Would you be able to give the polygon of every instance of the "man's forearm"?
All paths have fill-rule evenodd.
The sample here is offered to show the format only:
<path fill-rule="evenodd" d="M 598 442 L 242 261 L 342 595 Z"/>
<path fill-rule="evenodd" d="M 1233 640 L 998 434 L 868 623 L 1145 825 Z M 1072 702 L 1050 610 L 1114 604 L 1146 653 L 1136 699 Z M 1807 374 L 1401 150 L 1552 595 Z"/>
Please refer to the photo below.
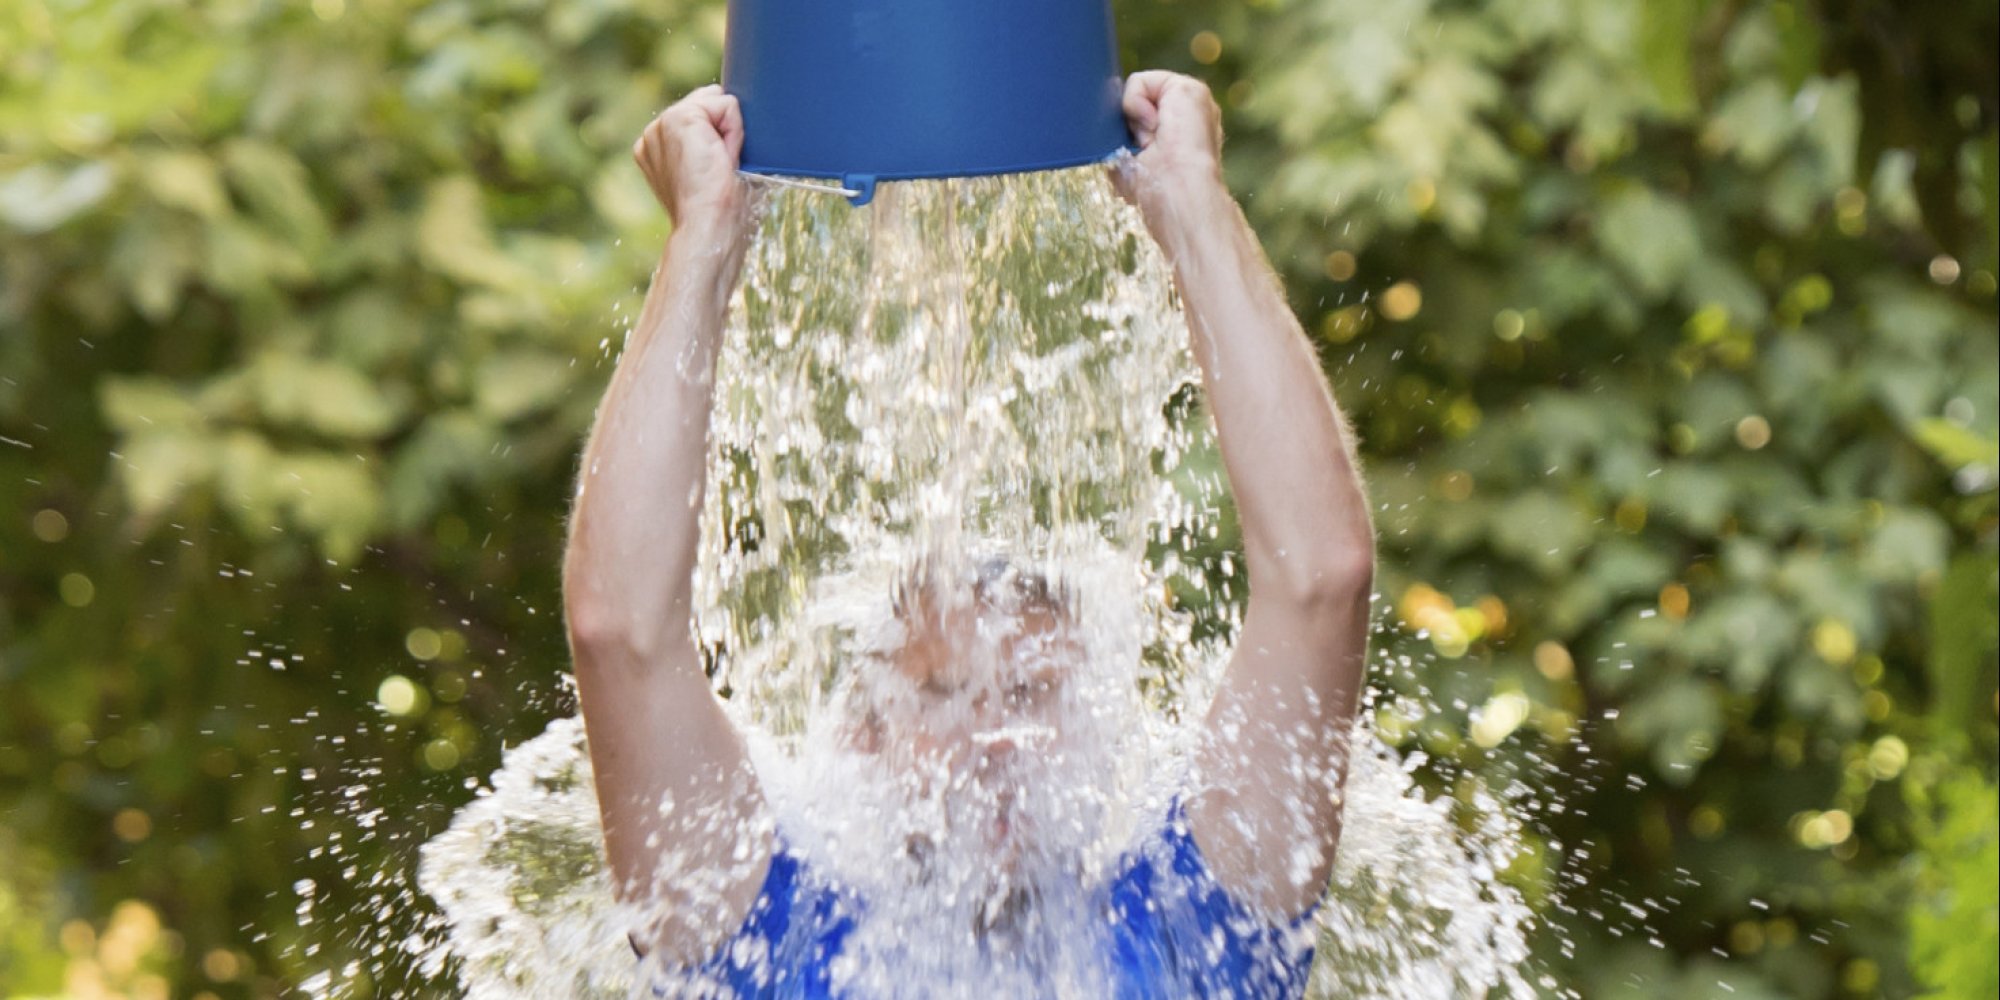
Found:
<path fill-rule="evenodd" d="M 741 254 L 687 229 L 671 237 L 658 263 L 639 318 L 618 363 L 584 452 L 564 569 L 565 602 L 574 635 L 614 637 L 649 650 L 687 636 L 698 521 L 706 475 L 708 430 L 716 361 L 732 289 L 741 265 Z"/>
<path fill-rule="evenodd" d="M 1312 348 L 1291 311 L 1251 229 L 1219 177 L 1177 181 L 1176 215 L 1156 232 L 1172 263 L 1243 528 L 1253 593 L 1281 588 L 1297 595 L 1345 598 L 1338 590 L 1365 576 L 1373 555 L 1370 520 L 1347 434 Z"/>

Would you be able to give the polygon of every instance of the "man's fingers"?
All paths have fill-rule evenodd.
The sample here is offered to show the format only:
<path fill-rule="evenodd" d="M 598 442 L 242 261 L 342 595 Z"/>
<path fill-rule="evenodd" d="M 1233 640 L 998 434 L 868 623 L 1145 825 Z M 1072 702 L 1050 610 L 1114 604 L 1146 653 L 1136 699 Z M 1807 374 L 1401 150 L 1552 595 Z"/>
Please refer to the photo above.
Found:
<path fill-rule="evenodd" d="M 1133 73 L 1128 78 L 1122 97 L 1121 105 L 1142 148 L 1150 144 L 1159 126 L 1161 100 L 1179 75 L 1166 70 L 1147 70 Z"/>
<path fill-rule="evenodd" d="M 706 87 L 691 93 L 682 99 L 682 104 L 697 111 L 720 129 L 723 118 L 728 110 L 736 106 L 737 101 L 734 96 L 721 91 L 719 87 L 710 88 Z"/>
<path fill-rule="evenodd" d="M 662 141 L 663 117 L 657 118 L 644 129 L 634 144 L 633 153 L 635 160 L 643 165 L 655 158 L 655 149 Z"/>
<path fill-rule="evenodd" d="M 717 94 L 715 95 L 705 95 L 697 100 L 691 101 L 690 105 L 720 131 L 724 120 L 728 113 L 736 107 L 736 99 L 729 95 Z"/>
<path fill-rule="evenodd" d="M 1128 88 L 1122 102 L 1122 109 L 1141 148 L 1150 144 L 1157 128 L 1158 118 L 1157 106 L 1135 88 Z"/>
<path fill-rule="evenodd" d="M 740 162 L 745 132 L 740 105 L 733 96 L 728 98 L 727 106 L 722 120 L 720 133 L 733 161 Z"/>
<path fill-rule="evenodd" d="M 661 126 L 681 130 L 703 129 L 719 137 L 734 156 L 739 157 L 744 130 L 739 101 L 735 96 L 722 91 L 719 85 L 709 85 L 691 92 L 660 116 Z"/>
<path fill-rule="evenodd" d="M 1127 92 L 1128 96 L 1135 90 L 1143 92 L 1156 101 L 1159 94 L 1171 81 L 1180 75 L 1171 71 L 1154 69 L 1134 72 L 1127 80 Z"/>
<path fill-rule="evenodd" d="M 744 128 L 739 103 L 735 97 L 722 91 L 719 85 L 709 85 L 690 92 L 661 112 L 645 127 L 633 147 L 633 157 L 643 165 L 653 160 L 662 160 L 676 143 L 675 134 L 683 136 L 678 142 L 700 142 L 700 134 L 718 137 L 733 159 L 740 159 Z"/>

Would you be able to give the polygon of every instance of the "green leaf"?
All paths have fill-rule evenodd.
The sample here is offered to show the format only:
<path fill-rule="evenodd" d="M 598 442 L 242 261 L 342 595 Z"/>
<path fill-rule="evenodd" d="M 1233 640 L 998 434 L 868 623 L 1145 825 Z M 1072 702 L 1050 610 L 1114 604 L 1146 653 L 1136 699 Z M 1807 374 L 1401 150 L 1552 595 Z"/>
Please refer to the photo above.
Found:
<path fill-rule="evenodd" d="M 1791 99 L 1777 79 L 1770 77 L 1761 77 L 1724 98 L 1709 125 L 1710 140 L 1754 168 L 1768 166 L 1795 134 L 1798 124 Z"/>
<path fill-rule="evenodd" d="M 1910 355 L 1926 359 L 1934 357 L 1950 345 L 1955 335 L 1974 335 L 1975 322 L 1954 302 L 1934 290 L 1894 280 L 1873 281 L 1864 289 L 1869 327 L 1887 343 Z"/>
<path fill-rule="evenodd" d="M 272 283 L 297 284 L 311 278 L 311 266 L 294 245 L 273 238 L 242 219 L 232 216 L 222 216 L 208 221 L 205 228 L 207 254 L 204 260 L 203 277 L 216 289 L 234 296 L 251 297 L 266 293 Z"/>
<path fill-rule="evenodd" d="M 268 141 L 238 137 L 224 143 L 220 152 L 229 182 L 248 205 L 253 216 L 298 253 L 312 258 L 324 252 L 330 240 L 328 224 L 310 185 L 306 170 L 290 152 Z"/>
<path fill-rule="evenodd" d="M 1701 442 L 1727 438 L 1741 419 L 1756 410 L 1756 399 L 1737 376 L 1717 373 L 1702 373 L 1675 396 L 1673 408 L 1681 420 L 1692 427 Z"/>
<path fill-rule="evenodd" d="M 1492 543 L 1496 550 L 1552 575 L 1572 564 L 1581 553 L 1593 534 L 1589 517 L 1574 504 L 1557 494 L 1540 490 L 1530 490 L 1506 502 L 1495 513 L 1492 524 Z"/>
<path fill-rule="evenodd" d="M 228 200 L 214 161 L 204 154 L 188 150 L 173 149 L 141 155 L 134 172 L 145 188 L 162 204 L 183 209 L 205 219 L 216 218 L 228 210 Z"/>
<path fill-rule="evenodd" d="M 1917 441 L 1941 463 L 1954 471 L 1969 465 L 1982 465 L 1989 468 L 2000 468 L 2000 438 L 1988 438 L 1949 420 L 1932 417 L 1917 420 L 1914 431 Z"/>
<path fill-rule="evenodd" d="M 1817 154 L 1822 192 L 1828 196 L 1854 182 L 1862 124 L 1859 103 L 1859 84 L 1850 76 L 1837 79 L 1816 77 L 1807 81 L 1800 89 L 1797 100 L 1804 122 L 1803 130 Z"/>
<path fill-rule="evenodd" d="M 2000 929 L 2000 825 L 1994 818 L 2000 811 L 2000 789 L 1971 767 L 1954 773 L 1939 789 L 1940 813 L 1936 821 L 1924 823 L 1918 849 L 1910 855 L 1921 867 L 1909 911 L 1911 964 L 1916 975 L 1930 989 L 1922 995 L 1950 1000 L 1981 1000 L 2000 994 L 2000 952 L 1992 946 Z"/>
<path fill-rule="evenodd" d="M 1965 553 L 1954 556 L 1928 601 L 1930 644 L 1927 666 L 1933 707 L 1950 739 L 1963 741 L 1970 737 L 1978 720 L 1990 712 L 1992 690 L 1984 666 L 1991 663 L 2000 629 L 2000 583 L 2000 564 L 1991 553 Z"/>
<path fill-rule="evenodd" d="M 244 429 L 224 434 L 217 445 L 217 481 L 221 496 L 227 508 L 245 534 L 255 537 L 267 536 L 276 528 L 283 500 L 271 474 L 274 451 L 261 435 Z"/>
<path fill-rule="evenodd" d="M 1935 512 L 1918 508 L 1892 507 L 1885 512 L 1882 524 L 1870 535 L 1863 557 L 1863 568 L 1876 581 L 1915 583 L 1927 575 L 1942 572 L 1951 546 L 1950 530 Z"/>
<path fill-rule="evenodd" d="M 1670 119 L 1685 119 L 1696 110 L 1697 104 L 1692 65 L 1692 50 L 1695 44 L 1694 32 L 1702 0 L 1650 0 L 1640 5 L 1641 25 L 1638 44 L 1640 59 L 1647 80 L 1651 83 L 1659 110 Z"/>
<path fill-rule="evenodd" d="M 548 352 L 528 350 L 516 350 L 489 357 L 479 365 L 474 380 L 474 408 L 482 417 L 495 422 L 505 422 L 547 407 L 557 401 L 569 386 L 573 369 L 572 360 Z"/>
<path fill-rule="evenodd" d="M 260 411 L 274 423 L 297 426 L 334 437 L 372 439 L 387 434 L 401 423 L 404 408 L 358 371 L 337 363 L 272 352 L 263 355 L 255 365 L 257 398 Z"/>
<path fill-rule="evenodd" d="M 165 428 L 139 432 L 131 437 L 119 453 L 121 457 L 118 468 L 127 504 L 138 518 L 150 519 L 166 511 L 186 492 L 207 482 L 215 471 L 215 455 L 208 441 L 200 435 L 182 430 Z"/>
<path fill-rule="evenodd" d="M 1685 676 L 1673 676 L 1641 692 L 1628 703 L 1621 716 L 1623 738 L 1628 744 L 1645 748 L 1658 774 L 1671 785 L 1684 786 L 1693 782 L 1701 765 L 1719 748 L 1724 721 L 1714 684 Z"/>
<path fill-rule="evenodd" d="M 533 278 L 497 248 L 485 217 L 480 190 L 474 178 L 460 174 L 432 182 L 427 189 L 417 229 L 417 248 L 426 265 L 459 281 L 504 290 L 531 283 Z"/>
<path fill-rule="evenodd" d="M 422 315 L 407 298 L 380 287 L 363 287 L 347 294 L 333 309 L 326 326 L 329 335 L 331 360 L 364 372 L 371 372 L 397 361 L 436 349 L 437 344 L 426 339 Z"/>
<path fill-rule="evenodd" d="M 1735 504 L 1734 486 L 1724 473 L 1706 464 L 1684 461 L 1670 464 L 1654 480 L 1653 494 L 1655 506 L 1698 536 L 1712 537 L 1719 532 L 1723 520 Z"/>
<path fill-rule="evenodd" d="M 1725 256 L 1703 255 L 1689 266 L 1682 288 L 1683 299 L 1691 310 L 1698 310 L 1712 304 L 1721 306 L 1735 325 L 1754 329 L 1763 324 L 1768 316 L 1769 304 L 1762 290 L 1740 267 Z"/>
<path fill-rule="evenodd" d="M 1934 365 L 1910 359 L 1886 358 L 1876 360 L 1866 373 L 1867 382 L 1884 409 L 1904 427 L 1915 427 L 1935 411 L 1945 391 L 1945 372 Z"/>
<path fill-rule="evenodd" d="M 1719 592 L 1689 619 L 1678 652 L 1703 664 L 1719 666 L 1733 691 L 1750 695 L 1762 689 L 1773 675 L 1779 663 L 1795 651 L 1800 638 L 1797 614 L 1765 590 L 1738 586 Z"/>
<path fill-rule="evenodd" d="M 1608 255 L 1620 264 L 1647 297 L 1657 299 L 1679 283 L 1702 251 L 1692 213 L 1682 201 L 1639 187 L 1627 187 L 1607 200 L 1599 221 L 1598 240 Z"/>
<path fill-rule="evenodd" d="M 171 381 L 155 376 L 109 376 L 98 384 L 98 394 L 100 411 L 106 423 L 116 430 L 129 434 L 142 433 L 152 430 L 185 429 L 199 425 L 203 418 L 201 410 Z"/>
<path fill-rule="evenodd" d="M 595 174 L 589 185 L 590 202 L 593 208 L 620 231 L 632 231 L 659 224 L 663 219 L 664 211 L 642 174 L 628 157 L 607 162 Z"/>
<path fill-rule="evenodd" d="M 354 456 L 323 453 L 277 455 L 268 466 L 273 493 L 280 496 L 298 524 L 318 538 L 325 556 L 338 562 L 352 562 L 381 519 L 382 496 L 366 466 Z"/>

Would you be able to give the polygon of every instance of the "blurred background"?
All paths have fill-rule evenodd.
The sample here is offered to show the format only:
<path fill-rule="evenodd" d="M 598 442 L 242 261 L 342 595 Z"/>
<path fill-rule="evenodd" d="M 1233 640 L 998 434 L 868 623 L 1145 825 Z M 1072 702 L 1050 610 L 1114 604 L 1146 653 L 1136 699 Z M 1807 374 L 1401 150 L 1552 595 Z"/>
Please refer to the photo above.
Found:
<path fill-rule="evenodd" d="M 1361 435 L 1380 512 L 1382 689 L 1384 735 L 1495 783 L 1525 774 L 1548 788 L 1532 848 L 1508 873 L 1551 922 L 1540 960 L 1585 997 L 1993 997 L 1997 994 L 1996 693 L 1996 6 L 1991 0 L 1492 0 L 1119 0 L 1124 66 L 1181 69 L 1210 83 L 1227 111 L 1227 171 Z M 409 859 L 512 746 L 568 711 L 557 567 L 577 451 L 668 226 L 628 153 L 639 130 L 675 96 L 718 77 L 724 5 L 688 0 L 5 0 L 0 3 L 0 997 L 234 998 L 291 995 L 326 969 L 356 968 L 366 996 L 439 995 L 395 947 L 419 920 Z"/>

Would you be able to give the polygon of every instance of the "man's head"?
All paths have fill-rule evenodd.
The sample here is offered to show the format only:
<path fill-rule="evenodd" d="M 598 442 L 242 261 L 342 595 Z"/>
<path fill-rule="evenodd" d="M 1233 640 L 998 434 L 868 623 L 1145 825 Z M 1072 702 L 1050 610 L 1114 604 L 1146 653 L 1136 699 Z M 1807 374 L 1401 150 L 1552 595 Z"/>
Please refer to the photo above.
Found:
<path fill-rule="evenodd" d="M 953 563 L 936 558 L 908 564 L 877 586 L 870 619 L 847 618 L 865 645 L 841 676 L 837 707 L 828 718 L 825 779 L 846 784 L 823 818 L 829 828 L 886 851 L 879 868 L 861 863 L 852 875 L 861 884 L 886 880 L 870 892 L 876 899 L 907 899 L 940 927 L 970 925 L 990 944 L 1026 933 L 1047 906 L 1068 904 L 1086 867 L 1100 862 L 1126 775 L 1119 769 L 1121 741 L 1131 736 L 1129 672 L 1114 668 L 1098 618 L 1083 621 L 1085 595 L 1071 581 L 1092 579 L 1087 562 L 1064 563 L 1068 571 L 1041 573 L 1005 558 Z"/>
<path fill-rule="evenodd" d="M 1036 821 L 1022 812 L 1028 800 L 1063 782 L 1060 764 L 1070 758 L 1068 680 L 1082 662 L 1084 646 L 1076 629 L 1074 598 L 1063 585 L 1005 559 L 989 559 L 957 571 L 938 560 L 919 561 L 901 576 L 890 597 L 895 623 L 890 639 L 856 666 L 849 744 L 887 764 L 913 805 L 934 805 L 945 827 L 912 835 L 911 849 L 922 855 L 944 834 L 1012 855 Z"/>
<path fill-rule="evenodd" d="M 891 596 L 896 639 L 859 668 L 870 675 L 860 679 L 869 693 L 864 747 L 880 753 L 888 740 L 920 754 L 964 752 L 974 745 L 1004 749 L 1053 725 L 1052 710 L 1068 674 L 1083 651 L 1076 635 L 1073 596 L 1061 585 L 1003 558 L 992 558 L 956 572 L 937 559 L 921 559 L 900 577 Z"/>

